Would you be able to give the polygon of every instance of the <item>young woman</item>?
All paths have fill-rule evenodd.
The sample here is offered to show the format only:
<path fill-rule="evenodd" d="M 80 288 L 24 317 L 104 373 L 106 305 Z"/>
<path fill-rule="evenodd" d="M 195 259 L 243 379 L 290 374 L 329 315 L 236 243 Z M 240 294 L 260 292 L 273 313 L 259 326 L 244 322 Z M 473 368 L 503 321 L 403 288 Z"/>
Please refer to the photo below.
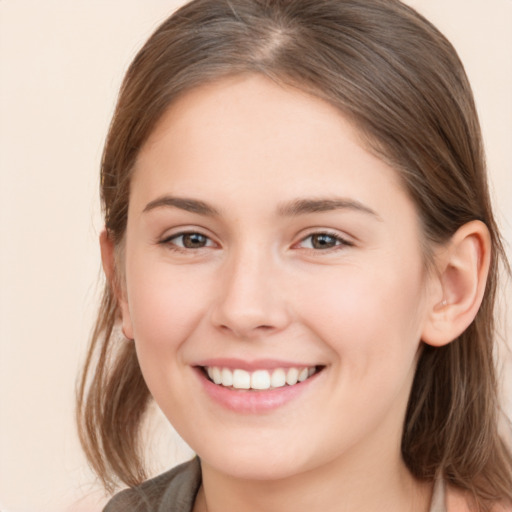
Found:
<path fill-rule="evenodd" d="M 133 488 L 115 496 L 105 511 L 416 511 L 512 511 L 512 456 L 498 434 L 499 409 L 493 360 L 493 313 L 498 266 L 505 258 L 489 201 L 480 131 L 469 84 L 453 47 L 427 20 L 396 0 L 194 0 L 166 20 L 137 55 L 126 75 L 104 152 L 101 187 L 106 226 L 100 240 L 107 283 L 79 394 L 79 418 L 84 449 L 107 489 L 119 480 Z M 146 483 L 138 433 L 152 398 L 199 457 Z M 114 334 L 121 329 L 127 341 Z"/>

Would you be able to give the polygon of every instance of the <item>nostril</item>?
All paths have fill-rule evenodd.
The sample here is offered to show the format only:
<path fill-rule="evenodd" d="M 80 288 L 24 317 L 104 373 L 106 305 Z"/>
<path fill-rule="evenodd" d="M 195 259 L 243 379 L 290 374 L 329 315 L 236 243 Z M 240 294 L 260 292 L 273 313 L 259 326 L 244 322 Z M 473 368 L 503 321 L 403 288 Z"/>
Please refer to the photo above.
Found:
<path fill-rule="evenodd" d="M 219 300 L 212 305 L 210 318 L 213 325 L 222 332 L 234 334 L 240 337 L 249 337 L 267 335 L 281 330 L 289 324 L 290 320 L 290 316 L 285 301 L 278 301 L 276 298 L 271 304 L 270 300 L 255 300 L 233 295 L 225 299 Z"/>
<path fill-rule="evenodd" d="M 236 326 L 230 326 L 226 324 L 222 324 L 218 327 L 223 331 L 228 332 L 228 331 L 233 333 L 242 337 L 244 336 L 243 328 L 237 330 Z M 275 329 L 275 327 L 268 325 L 259 325 L 252 327 L 246 331 L 250 330 L 252 333 L 263 332 L 269 332 Z"/>

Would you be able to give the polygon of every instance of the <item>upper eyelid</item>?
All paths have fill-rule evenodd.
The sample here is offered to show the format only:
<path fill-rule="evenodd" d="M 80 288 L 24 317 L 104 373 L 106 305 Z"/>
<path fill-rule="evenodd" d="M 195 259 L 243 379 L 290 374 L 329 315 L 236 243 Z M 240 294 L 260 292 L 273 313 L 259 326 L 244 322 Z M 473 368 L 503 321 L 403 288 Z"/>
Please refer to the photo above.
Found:
<path fill-rule="evenodd" d="M 163 241 L 171 239 L 177 237 L 189 234 L 199 234 L 213 240 L 213 237 L 204 229 L 200 227 L 192 226 L 178 226 L 164 231 L 164 234 L 158 236 L 157 239 L 159 241 Z"/>
<path fill-rule="evenodd" d="M 333 239 L 335 239 L 335 244 L 331 247 L 322 248 L 322 249 L 311 247 L 303 248 L 309 250 L 326 252 L 329 250 L 345 247 L 350 247 L 354 245 L 354 244 L 344 238 L 332 236 Z M 297 243 L 293 245 L 299 246 L 303 243 L 310 238 L 315 235 L 315 234 L 304 237 Z M 327 233 L 323 233 L 329 236 Z"/>
<path fill-rule="evenodd" d="M 213 241 L 212 238 L 205 234 L 197 231 L 188 231 L 184 232 L 181 232 L 174 234 L 164 238 L 164 240 L 171 240 L 177 238 L 183 237 L 189 235 L 199 235 L 205 238 L 205 239 Z"/>
<path fill-rule="evenodd" d="M 355 245 L 354 237 L 344 233 L 340 233 L 334 229 L 324 228 L 318 228 L 310 228 L 304 233 L 300 234 L 297 241 L 292 243 L 292 246 L 300 243 L 312 236 L 317 235 L 326 235 L 332 237 L 346 245 Z M 157 243 L 165 243 L 184 235 L 197 234 L 203 236 L 215 244 L 220 245 L 220 243 L 211 235 L 201 228 L 195 227 L 181 227 L 179 228 L 174 228 L 179 230 L 178 231 L 160 236 L 157 240 Z"/>
<path fill-rule="evenodd" d="M 202 249 L 209 249 L 214 248 L 220 244 L 210 236 L 205 233 L 201 231 L 196 229 L 197 230 L 183 230 L 167 235 L 157 238 L 156 243 L 158 245 L 164 246 L 167 245 L 173 245 L 177 250 L 190 251 L 196 251 Z M 182 237 L 186 235 L 193 235 L 195 234 L 201 235 L 206 238 L 206 245 L 202 247 L 195 248 L 191 248 L 183 247 L 177 243 L 173 243 L 173 240 Z"/>
<path fill-rule="evenodd" d="M 291 244 L 290 249 L 300 251 L 311 254 L 326 255 L 340 252 L 355 246 L 356 244 L 350 236 L 341 234 L 335 230 L 331 230 L 326 228 L 314 228 L 314 229 L 300 236 L 297 241 Z M 319 248 L 302 246 L 308 239 L 316 235 L 326 235 L 335 239 L 336 239 L 336 243 L 330 247 Z"/>
<path fill-rule="evenodd" d="M 305 233 L 300 235 L 299 242 L 304 240 L 312 236 L 317 235 L 326 235 L 334 238 L 343 242 L 347 244 L 354 244 L 354 237 L 344 233 L 341 233 L 335 230 L 326 228 L 313 228 Z"/>

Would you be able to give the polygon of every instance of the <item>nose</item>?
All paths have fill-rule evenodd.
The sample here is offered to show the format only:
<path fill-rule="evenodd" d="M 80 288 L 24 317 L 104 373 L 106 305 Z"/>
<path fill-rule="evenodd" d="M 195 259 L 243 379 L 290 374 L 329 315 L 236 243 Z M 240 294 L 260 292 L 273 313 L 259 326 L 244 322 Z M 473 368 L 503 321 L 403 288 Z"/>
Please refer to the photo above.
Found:
<path fill-rule="evenodd" d="M 280 331 L 286 328 L 290 321 L 290 305 L 286 298 L 286 292 L 284 284 L 285 278 L 284 273 L 270 253 L 266 254 L 255 249 L 228 258 L 219 276 L 219 283 L 217 299 L 213 307 L 211 319 L 215 327 L 229 333 L 241 339 L 255 338 L 272 334 Z"/>

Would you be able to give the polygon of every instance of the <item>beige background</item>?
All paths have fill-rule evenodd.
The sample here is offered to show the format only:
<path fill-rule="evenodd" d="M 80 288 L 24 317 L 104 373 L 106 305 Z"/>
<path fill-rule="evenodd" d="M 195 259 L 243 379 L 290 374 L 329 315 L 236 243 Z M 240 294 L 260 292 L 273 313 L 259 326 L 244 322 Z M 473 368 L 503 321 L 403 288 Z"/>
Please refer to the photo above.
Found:
<path fill-rule="evenodd" d="M 0 413 L 0 511 L 5 512 L 100 511 L 101 496 L 79 450 L 73 423 L 75 378 L 86 345 L 98 297 L 99 256 L 96 238 L 101 227 L 97 197 L 99 160 L 103 141 L 123 72 L 136 51 L 157 24 L 181 2 L 166 0 L 0 0 Z M 459 51 L 472 80 L 486 140 L 490 172 L 499 219 L 509 245 L 512 240 L 512 157 L 512 0 L 408 0 L 446 33 Z M 158 470 L 185 456 L 186 450 L 158 429 L 162 450 Z M 509 379 L 506 395 L 507 409 L 512 414 L 512 386 Z M 510 286 L 505 294 L 512 299 Z M 510 326 L 506 337 L 512 339 Z"/>

